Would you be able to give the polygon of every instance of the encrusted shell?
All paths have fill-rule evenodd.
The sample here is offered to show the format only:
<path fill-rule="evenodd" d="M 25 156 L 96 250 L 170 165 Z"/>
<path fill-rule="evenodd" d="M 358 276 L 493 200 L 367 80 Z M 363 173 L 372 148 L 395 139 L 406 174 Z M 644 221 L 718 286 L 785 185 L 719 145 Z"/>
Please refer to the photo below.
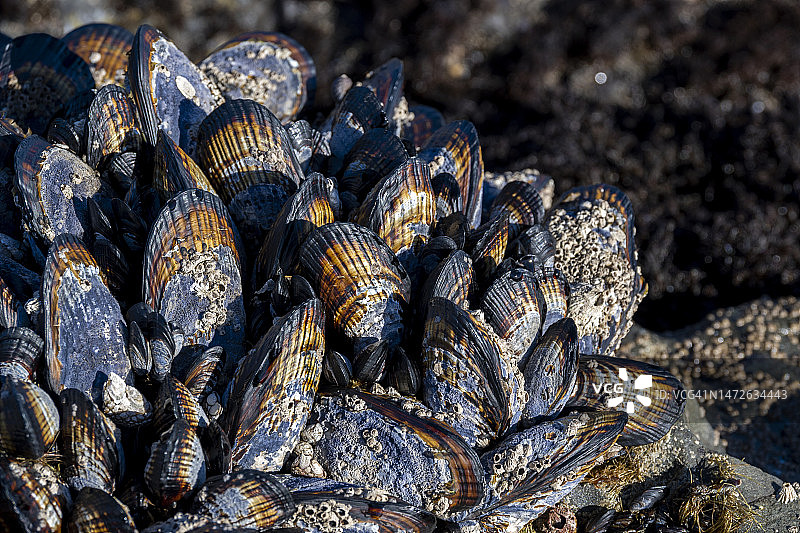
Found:
<path fill-rule="evenodd" d="M 55 497 L 48 489 L 44 480 L 40 480 L 34 466 L 27 466 L 9 459 L 4 454 L 0 453 L 0 510 L 0 528 L 6 531 L 21 531 L 25 533 L 56 533 L 61 530 L 62 519 L 67 509 L 66 503 L 61 497 Z"/>
<path fill-rule="evenodd" d="M 313 96 L 316 83 L 316 71 L 312 58 L 302 46 L 288 36 L 275 32 L 249 32 L 238 36 L 220 46 L 200 63 L 199 67 L 209 79 L 218 86 L 226 100 L 251 99 L 268 108 L 283 122 L 291 120 Z"/>
<path fill-rule="evenodd" d="M 314 299 L 305 302 L 277 321 L 242 362 L 238 368 L 230 391 L 228 417 L 234 463 L 243 468 L 253 468 L 264 471 L 280 471 L 286 456 L 297 444 L 311 408 L 320 378 L 325 347 L 324 325 L 325 315 L 321 301 Z"/>
<path fill-rule="evenodd" d="M 118 304 L 104 283 L 97 263 L 78 238 L 70 234 L 62 234 L 55 239 L 49 251 L 44 269 L 42 288 L 47 375 L 51 390 L 60 391 L 65 388 L 76 388 L 99 398 L 100 391 L 96 389 L 98 375 L 115 373 L 128 381 L 132 379 L 130 363 L 127 353 L 125 324 Z"/>
<path fill-rule="evenodd" d="M 235 363 L 242 351 L 245 321 L 240 269 L 243 261 L 239 254 L 238 235 L 225 207 L 217 196 L 199 189 L 192 189 L 179 194 L 167 203 L 152 227 L 145 252 L 143 292 L 145 302 L 183 330 L 188 343 L 208 345 L 221 345 L 231 357 L 231 364 Z"/>

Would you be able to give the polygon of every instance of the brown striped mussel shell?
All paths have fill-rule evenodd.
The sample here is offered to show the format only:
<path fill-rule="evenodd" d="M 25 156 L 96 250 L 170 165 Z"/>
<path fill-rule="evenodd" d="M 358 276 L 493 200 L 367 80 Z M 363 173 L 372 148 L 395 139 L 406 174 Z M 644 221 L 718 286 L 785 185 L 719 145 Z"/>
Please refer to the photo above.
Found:
<path fill-rule="evenodd" d="M 192 189 L 178 194 L 165 205 L 152 227 L 145 251 L 143 290 L 145 302 L 184 332 L 188 344 L 219 345 L 224 347 L 232 365 L 241 354 L 245 322 L 241 277 L 242 258 L 239 252 L 239 237 L 225 207 L 217 196 L 200 189 Z"/>
<path fill-rule="evenodd" d="M 0 379 L 0 451 L 13 458 L 30 459 L 39 459 L 48 451 L 55 441 L 58 433 L 60 419 L 56 406 L 46 392 L 31 382 L 19 380 L 13 377 L 2 375 Z"/>
<path fill-rule="evenodd" d="M 62 521 L 68 510 L 67 503 L 64 498 L 52 493 L 49 488 L 49 480 L 42 477 L 34 464 L 28 465 L 15 461 L 0 453 L 0 523 L 0 527 L 5 531 L 21 531 L 25 533 L 51 532 L 56 533 L 61 531 Z"/>
<path fill-rule="evenodd" d="M 108 164 L 111 157 L 124 152 L 136 152 L 143 142 L 141 132 L 138 126 L 134 104 L 124 89 L 117 85 L 107 85 L 98 90 L 88 110 L 86 123 L 87 163 L 93 168 L 97 169 L 103 164 Z"/>
<path fill-rule="evenodd" d="M 155 147 L 153 184 L 162 202 L 166 202 L 179 193 L 192 189 L 200 189 L 216 195 L 217 193 L 199 166 L 169 137 L 161 129 L 158 133 L 158 139 Z"/>
<path fill-rule="evenodd" d="M 66 525 L 66 532 L 71 533 L 133 533 L 137 531 L 132 517 L 127 507 L 115 497 L 101 490 L 91 487 L 85 487 L 80 491 L 75 499 L 71 514 Z"/>
<path fill-rule="evenodd" d="M 97 88 L 110 84 L 124 86 L 128 64 L 128 58 L 133 41 L 133 34 L 126 29 L 116 25 L 100 23 L 93 23 L 76 28 L 60 39 L 71 51 L 79 56 L 89 65 Z"/>
<path fill-rule="evenodd" d="M 266 107 L 283 123 L 292 120 L 313 97 L 316 84 L 316 71 L 312 58 L 302 46 L 288 36 L 275 32 L 249 32 L 238 36 L 220 46 L 200 63 L 199 67 L 210 80 L 217 85 L 226 100 L 251 99 Z"/>
<path fill-rule="evenodd" d="M 206 480 L 206 463 L 203 449 L 199 437 L 186 420 L 177 419 L 171 427 L 162 433 L 160 439 L 152 446 L 150 456 L 144 469 L 144 479 L 155 499 L 155 503 L 167 509 L 182 500 L 190 498 L 192 494 Z"/>
<path fill-rule="evenodd" d="M 402 315 L 402 306 L 409 301 L 410 282 L 405 270 L 395 255 L 382 239 L 371 231 L 356 224 L 334 222 L 318 228 L 312 232 L 300 248 L 299 259 L 300 264 L 325 304 L 327 315 L 337 329 L 346 335 L 355 345 L 356 354 L 375 341 L 384 340 L 394 345 L 399 344 L 403 332 Z"/>
<path fill-rule="evenodd" d="M 0 375 L 4 375 L 27 381 L 31 380 L 43 354 L 44 340 L 29 327 L 13 326 L 7 326 L 0 334 Z"/>
<path fill-rule="evenodd" d="M 443 126 L 431 135 L 418 153 L 418 157 L 429 165 L 431 175 L 435 176 L 440 173 L 445 172 L 452 174 L 459 185 L 463 204 L 463 212 L 466 216 L 471 227 L 476 229 L 480 224 L 482 201 L 483 169 L 482 155 L 477 133 L 473 124 L 467 121 L 456 121 Z"/>

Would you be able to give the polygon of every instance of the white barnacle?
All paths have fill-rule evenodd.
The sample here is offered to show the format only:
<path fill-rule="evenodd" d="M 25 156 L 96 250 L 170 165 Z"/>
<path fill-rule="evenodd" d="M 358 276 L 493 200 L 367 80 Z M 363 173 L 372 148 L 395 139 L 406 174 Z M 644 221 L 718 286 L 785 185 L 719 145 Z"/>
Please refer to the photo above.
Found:
<path fill-rule="evenodd" d="M 798 494 L 792 484 L 787 482 L 782 485 L 778 492 L 776 496 L 779 503 L 783 504 L 787 504 L 798 500 Z"/>

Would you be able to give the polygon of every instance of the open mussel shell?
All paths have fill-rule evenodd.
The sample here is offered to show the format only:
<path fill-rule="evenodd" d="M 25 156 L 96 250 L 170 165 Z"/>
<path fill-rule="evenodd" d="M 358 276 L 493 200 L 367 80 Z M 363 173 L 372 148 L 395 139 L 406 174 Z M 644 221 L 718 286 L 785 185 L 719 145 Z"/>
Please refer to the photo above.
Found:
<path fill-rule="evenodd" d="M 331 128 L 330 146 L 331 154 L 338 160 L 331 163 L 337 168 L 330 169 L 335 172 L 347 154 L 353 147 L 358 139 L 371 129 L 382 127 L 386 124 L 386 116 L 381 103 L 372 90 L 363 86 L 355 86 L 349 90 L 334 110 Z"/>
<path fill-rule="evenodd" d="M 86 150 L 87 162 L 91 167 L 96 169 L 116 154 L 138 150 L 142 141 L 142 135 L 137 125 L 136 112 L 132 101 L 124 89 L 117 85 L 106 85 L 98 91 L 88 109 L 86 124 Z"/>
<path fill-rule="evenodd" d="M 523 415 L 523 422 L 528 423 L 559 413 L 566 404 L 575 383 L 578 360 L 577 332 L 574 321 L 569 317 L 556 322 L 544 333 L 523 365 L 523 369 L 528 400 Z"/>
<path fill-rule="evenodd" d="M 251 528 L 260 530 L 281 524 L 294 514 L 296 507 L 287 488 L 270 474 L 253 469 L 243 469 L 233 473 L 209 478 L 196 494 L 192 506 L 193 513 L 211 518 L 217 522 L 227 523 L 239 528 Z"/>
<path fill-rule="evenodd" d="M 89 66 L 95 81 L 95 85 L 99 88 L 109 84 L 124 85 L 128 62 L 128 57 L 133 41 L 133 34 L 126 29 L 116 25 L 101 23 L 93 23 L 76 28 L 60 39 L 70 50 L 82 58 Z"/>
<path fill-rule="evenodd" d="M 9 376 L 0 376 L 0 451 L 10 456 L 28 459 L 39 459 L 46 453 L 55 441 L 58 431 L 60 419 L 56 406 L 46 392 L 31 382 L 19 380 Z"/>
<path fill-rule="evenodd" d="M 153 184 L 162 201 L 166 202 L 180 192 L 192 189 L 201 189 L 211 193 L 217 194 L 210 182 L 198 165 L 168 136 L 160 129 L 154 155 L 154 165 Z"/>
<path fill-rule="evenodd" d="M 70 233 L 82 238 L 88 226 L 86 199 L 101 193 L 101 182 L 97 173 L 77 156 L 68 150 L 49 143 L 39 136 L 31 135 L 21 142 L 15 154 L 15 167 L 16 171 L 15 184 L 19 192 L 23 216 L 38 236 L 46 242 L 50 242 L 59 234 Z"/>
<path fill-rule="evenodd" d="M 515 384 L 509 375 L 511 371 L 504 359 L 496 339 L 485 324 L 481 324 L 474 316 L 449 300 L 434 297 L 429 303 L 422 344 L 423 372 L 422 392 L 425 403 L 434 413 L 439 414 L 472 446 L 482 448 L 488 445 L 490 440 L 506 431 L 514 414 L 519 408 L 517 395 L 519 391 L 508 391 Z"/>
<path fill-rule="evenodd" d="M 78 238 L 70 234 L 62 234 L 55 239 L 48 253 L 42 281 L 42 292 L 47 370 L 47 375 L 51 390 L 58 392 L 65 388 L 76 388 L 97 397 L 104 378 L 113 372 L 128 381 L 132 380 L 130 361 L 127 354 L 125 325 L 118 303 L 104 283 L 98 264 Z"/>
<path fill-rule="evenodd" d="M 231 204 L 239 194 L 246 193 L 250 187 L 260 184 L 270 184 L 282 187 L 288 195 L 293 193 L 304 177 L 302 171 L 294 155 L 288 134 L 274 114 L 267 108 L 252 100 L 234 100 L 222 104 L 203 120 L 198 133 L 198 159 L 212 184 L 226 203 Z"/>
<path fill-rule="evenodd" d="M 411 257 L 420 250 L 428 238 L 435 215 L 435 199 L 431 187 L 428 167 L 415 157 L 408 160 L 376 184 L 364 200 L 359 209 L 351 213 L 351 220 L 372 230 L 382 238 L 408 269 L 414 261 Z"/>
<path fill-rule="evenodd" d="M 480 224 L 482 203 L 483 163 L 481 150 L 476 129 L 471 122 L 462 120 L 449 123 L 433 133 L 418 153 L 418 158 L 430 165 L 430 173 L 434 176 L 440 173 L 445 172 L 452 174 L 459 185 L 462 199 L 462 209 L 471 227 L 476 229 Z"/>
<path fill-rule="evenodd" d="M 523 357 L 538 339 L 544 313 L 544 303 L 533 273 L 523 268 L 515 268 L 495 279 L 483 294 L 481 305 L 486 320 L 500 337 L 506 341 L 514 360 L 520 361 L 520 368 L 524 365 Z"/>
<path fill-rule="evenodd" d="M 59 437 L 59 447 L 63 457 L 61 473 L 64 479 L 75 492 L 85 487 L 93 487 L 109 493 L 113 493 L 117 480 L 121 477 L 123 461 L 119 432 L 87 395 L 77 389 L 64 389 L 59 397 L 61 420 L 61 431 Z"/>
<path fill-rule="evenodd" d="M 441 517 L 472 509 L 480 504 L 484 496 L 484 474 L 476 453 L 446 424 L 434 418 L 421 418 L 380 397 L 354 390 L 349 390 L 320 396 L 314 407 L 314 422 L 323 424 L 326 429 L 321 439 L 312 444 L 316 456 L 329 478 L 388 491 L 409 504 L 425 509 Z"/>
<path fill-rule="evenodd" d="M 299 189 L 283 206 L 261 247 L 254 268 L 254 290 L 260 289 L 266 281 L 275 277 L 279 270 L 286 273 L 290 272 L 296 261 L 298 249 L 312 230 L 333 222 L 334 217 L 329 200 L 329 182 L 322 175 L 314 173 L 305 180 Z"/>
<path fill-rule="evenodd" d="M 325 350 L 325 315 L 321 300 L 313 299 L 305 302 L 277 320 L 252 351 L 243 359 L 236 372 L 229 396 L 228 425 L 231 434 L 233 462 L 241 468 L 254 468 L 264 471 L 280 471 L 286 456 L 297 444 L 314 400 L 323 367 L 322 361 Z"/>
<path fill-rule="evenodd" d="M 509 214 L 509 240 L 513 240 L 523 231 L 532 225 L 541 223 L 544 219 L 545 211 L 541 197 L 533 184 L 522 181 L 512 181 L 507 184 L 493 201 L 489 217 L 493 219 L 505 211 Z"/>
<path fill-rule="evenodd" d="M 443 115 L 436 109 L 432 107 L 423 105 L 415 105 L 410 107 L 409 111 L 413 118 L 408 122 L 403 123 L 400 134 L 401 137 L 410 141 L 418 151 L 432 135 L 436 131 L 446 124 Z"/>
<path fill-rule="evenodd" d="M 142 122 L 141 126 L 147 142 L 153 147 L 157 141 L 157 131 L 161 129 L 192 158 L 195 154 L 197 129 L 200 123 L 222 100 L 216 89 L 193 63 L 170 41 L 159 30 L 147 25 L 143 25 L 138 28 L 132 44 L 128 74 L 133 99 L 137 106 Z"/>
<path fill-rule="evenodd" d="M 178 502 L 189 497 L 206 480 L 206 464 L 201 442 L 186 420 L 177 419 L 171 428 L 163 432 L 159 440 L 153 445 L 144 472 L 145 483 L 156 498 L 156 503 L 162 507 L 169 507 Z"/>
<path fill-rule="evenodd" d="M 200 63 L 199 67 L 210 80 L 216 84 L 226 100 L 251 99 L 268 108 L 284 123 L 293 119 L 313 96 L 316 83 L 316 71 L 312 58 L 300 44 L 286 35 L 274 32 L 250 32 L 238 36 L 220 46 Z"/>
<path fill-rule="evenodd" d="M 342 174 L 339 180 L 339 192 L 351 192 L 360 202 L 379 181 L 389 174 L 408 159 L 408 154 L 401 140 L 387 130 L 380 128 L 375 128 L 367 131 L 357 140 L 344 158 Z"/>
<path fill-rule="evenodd" d="M 488 506 L 475 512 L 470 518 L 481 526 L 481 530 L 492 531 L 518 530 L 560 500 L 574 488 L 603 455 L 616 441 L 625 424 L 626 418 L 625 413 L 606 413 L 595 412 L 572 415 L 543 423 L 509 436 L 480 458 L 487 474 L 492 496 Z"/>
<path fill-rule="evenodd" d="M 52 36 L 41 33 L 32 33 L 15 38 L 4 49 L 0 63 L 0 115 L 13 120 L 23 129 L 31 129 L 35 134 L 43 135 L 53 115 L 76 94 L 95 86 L 89 66 L 62 42 Z"/>
<path fill-rule="evenodd" d="M 104 491 L 91 487 L 85 487 L 78 494 L 74 501 L 70 516 L 67 521 L 65 529 L 67 533 L 133 533 L 137 531 L 132 517 L 127 507 L 116 498 Z"/>
<path fill-rule="evenodd" d="M 239 252 L 239 238 L 233 223 L 219 197 L 199 189 L 193 189 L 179 194 L 167 203 L 155 221 L 148 238 L 144 260 L 144 301 L 169 321 L 183 329 L 188 344 L 220 345 L 225 348 L 230 364 L 235 363 L 241 353 L 245 321 L 240 268 L 243 262 Z"/>
<path fill-rule="evenodd" d="M 573 394 L 567 405 L 577 407 L 587 407 L 593 409 L 622 411 L 628 413 L 628 421 L 618 443 L 625 446 L 636 446 L 654 442 L 664 436 L 683 413 L 684 405 L 683 386 L 680 381 L 667 371 L 655 365 L 614 357 L 592 356 L 581 354 Z"/>
<path fill-rule="evenodd" d="M 0 453 L 0 528 L 6 531 L 21 531 L 25 533 L 56 533 L 61 531 L 62 520 L 67 508 L 65 500 L 51 493 L 47 486 L 48 482 L 39 476 L 34 465 L 27 466 L 9 459 L 5 454 Z"/>
<path fill-rule="evenodd" d="M 8 326 L 0 335 L 0 375 L 6 375 L 22 380 L 30 380 L 42 355 L 44 346 L 44 340 L 30 328 L 17 326 Z"/>
<path fill-rule="evenodd" d="M 355 224 L 334 222 L 314 230 L 300 248 L 299 261 L 309 280 L 316 288 L 326 307 L 326 314 L 335 327 L 355 343 L 355 353 L 377 340 L 385 340 L 393 345 L 398 345 L 403 333 L 402 305 L 410 300 L 410 280 L 405 270 L 395 255 L 382 239 L 370 230 Z"/>
<path fill-rule="evenodd" d="M 616 187 L 603 184 L 572 189 L 565 194 L 561 201 L 548 215 L 547 227 L 555 239 L 555 265 L 561 269 L 570 283 L 580 282 L 599 286 L 599 295 L 589 312 L 602 315 L 596 320 L 575 320 L 581 325 L 582 349 L 586 354 L 609 355 L 614 352 L 631 326 L 633 314 L 647 291 L 637 257 L 633 209 L 629 199 Z"/>
<path fill-rule="evenodd" d="M 398 502 L 375 501 L 355 496 L 341 496 L 311 491 L 292 492 L 292 496 L 297 506 L 297 511 L 287 523 L 301 527 L 304 532 L 323 533 L 334 528 L 338 531 L 346 532 L 365 531 L 376 531 L 380 533 L 402 532 L 415 533 L 432 533 L 436 526 L 436 517 L 431 513 L 414 506 Z"/>

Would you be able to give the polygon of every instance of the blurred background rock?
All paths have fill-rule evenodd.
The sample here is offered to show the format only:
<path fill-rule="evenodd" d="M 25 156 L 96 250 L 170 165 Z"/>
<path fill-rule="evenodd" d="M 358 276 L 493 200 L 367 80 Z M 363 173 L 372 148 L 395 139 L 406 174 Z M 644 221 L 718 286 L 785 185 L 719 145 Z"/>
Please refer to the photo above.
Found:
<path fill-rule="evenodd" d="M 394 55 L 405 60 L 406 94 L 412 102 L 435 105 L 450 119 L 467 118 L 477 124 L 487 169 L 500 170 L 534 167 L 555 177 L 559 193 L 576 184 L 603 182 L 619 185 L 634 201 L 639 247 L 650 292 L 635 319 L 654 330 L 674 329 L 696 322 L 712 310 L 762 296 L 800 295 L 800 4 L 794 0 L 737 1 L 589 0 L 466 0 L 380 2 L 188 0 L 172 2 L 151 0 L 77 2 L 73 0 L 3 0 L 0 31 L 12 36 L 39 30 L 59 36 L 91 20 L 117 23 L 133 31 L 143 21 L 160 28 L 196 61 L 235 34 L 255 29 L 284 31 L 305 45 L 316 62 L 320 82 L 315 111 L 324 112 L 330 107 L 329 84 L 341 72 L 356 78 Z"/>

